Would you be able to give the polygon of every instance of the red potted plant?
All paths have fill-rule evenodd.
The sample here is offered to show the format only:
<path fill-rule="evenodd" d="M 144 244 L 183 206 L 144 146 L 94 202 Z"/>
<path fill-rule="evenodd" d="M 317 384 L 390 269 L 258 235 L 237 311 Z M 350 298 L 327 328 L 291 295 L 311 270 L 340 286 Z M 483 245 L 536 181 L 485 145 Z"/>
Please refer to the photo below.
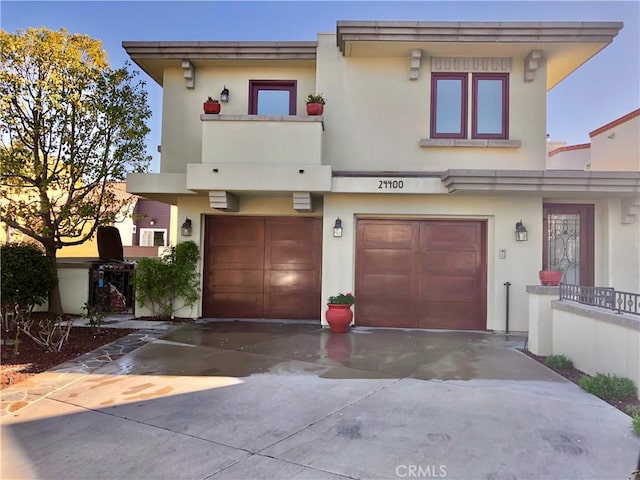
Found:
<path fill-rule="evenodd" d="M 326 312 L 326 318 L 332 333 L 346 333 L 353 318 L 353 312 L 351 311 L 351 307 L 355 302 L 355 297 L 350 293 L 343 294 L 341 293 L 335 296 L 330 296 L 328 300 L 328 309 Z"/>
<path fill-rule="evenodd" d="M 306 103 L 306 107 L 307 115 L 323 115 L 324 106 L 326 102 L 321 94 L 314 94 L 310 93 L 307 98 Z"/>
<path fill-rule="evenodd" d="M 559 270 L 539 270 L 539 278 L 542 286 L 558 286 L 562 280 L 563 272 Z"/>
<path fill-rule="evenodd" d="M 217 99 L 213 99 L 209 96 L 207 100 L 203 104 L 204 113 L 207 114 L 219 114 L 221 108 L 220 104 Z"/>

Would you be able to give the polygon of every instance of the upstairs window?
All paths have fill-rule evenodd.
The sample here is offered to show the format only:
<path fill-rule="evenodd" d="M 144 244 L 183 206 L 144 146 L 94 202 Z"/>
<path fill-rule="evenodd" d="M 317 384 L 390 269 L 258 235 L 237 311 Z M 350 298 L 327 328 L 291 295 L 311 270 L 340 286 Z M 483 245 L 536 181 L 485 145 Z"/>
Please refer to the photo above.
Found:
<path fill-rule="evenodd" d="M 467 134 L 466 124 L 467 114 L 467 74 L 433 74 L 432 78 L 431 103 L 432 107 L 431 112 L 431 138 L 466 138 Z"/>
<path fill-rule="evenodd" d="M 472 91 L 472 138 L 485 139 L 508 139 L 508 76 L 504 74 L 473 74 L 472 79 L 473 84 Z"/>
<path fill-rule="evenodd" d="M 433 73 L 431 87 L 431 138 L 468 138 L 468 125 L 469 73 Z M 495 74 L 473 73 L 471 77 L 471 139 L 508 139 L 508 74 Z"/>
<path fill-rule="evenodd" d="M 248 113 L 252 115 L 296 115 L 296 100 L 297 80 L 249 80 L 249 109 Z"/>

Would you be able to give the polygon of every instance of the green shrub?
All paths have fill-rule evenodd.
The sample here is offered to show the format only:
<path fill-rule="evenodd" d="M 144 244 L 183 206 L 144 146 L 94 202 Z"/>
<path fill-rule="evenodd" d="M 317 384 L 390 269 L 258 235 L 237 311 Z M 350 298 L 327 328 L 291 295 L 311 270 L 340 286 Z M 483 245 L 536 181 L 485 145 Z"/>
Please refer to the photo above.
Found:
<path fill-rule="evenodd" d="M 640 437 L 640 413 L 638 413 L 633 415 L 632 420 L 632 430 L 635 435 L 639 437 Z"/>
<path fill-rule="evenodd" d="M 628 405 L 626 408 L 626 413 L 632 417 L 636 415 L 640 416 L 640 405 Z"/>
<path fill-rule="evenodd" d="M 175 304 L 175 298 L 181 298 L 186 306 L 191 307 L 196 303 L 199 297 L 199 290 L 198 273 L 196 269 L 199 258 L 198 246 L 192 241 L 181 243 L 174 247 L 164 256 L 160 259 L 152 258 L 141 259 L 136 268 L 135 280 L 136 296 L 137 300 L 140 304 L 149 308 L 153 317 L 173 317 L 176 311 Z"/>
<path fill-rule="evenodd" d="M 548 356 L 545 360 L 545 365 L 555 370 L 567 369 L 573 367 L 573 361 L 564 355 L 560 354 L 558 355 L 552 355 Z"/>
<path fill-rule="evenodd" d="M 42 305 L 47 299 L 49 290 L 54 286 L 56 280 L 53 274 L 51 260 L 44 255 L 34 244 L 9 244 L 0 247 L 0 260 L 2 276 L 1 281 L 1 293 L 3 313 L 16 307 L 23 311 L 32 311 L 35 305 Z"/>
<path fill-rule="evenodd" d="M 632 380 L 615 375 L 599 373 L 592 377 L 586 375 L 581 377 L 578 384 L 586 391 L 595 395 L 604 400 L 622 400 L 636 396 L 636 388 Z"/>

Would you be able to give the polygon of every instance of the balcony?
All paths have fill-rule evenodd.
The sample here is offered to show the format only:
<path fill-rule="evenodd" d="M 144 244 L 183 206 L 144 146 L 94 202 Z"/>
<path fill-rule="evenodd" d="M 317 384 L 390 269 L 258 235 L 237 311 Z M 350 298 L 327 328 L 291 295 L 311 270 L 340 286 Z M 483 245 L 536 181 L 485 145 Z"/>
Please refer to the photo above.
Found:
<path fill-rule="evenodd" d="M 187 164 L 186 187 L 192 191 L 210 191 L 215 198 L 217 192 L 224 192 L 225 199 L 228 192 L 325 192 L 331 190 L 331 167 L 322 165 L 322 142 L 323 120 L 321 116 L 204 115 L 200 116 L 202 121 L 202 164 Z"/>
<path fill-rule="evenodd" d="M 201 118 L 202 122 L 202 163 L 221 165 L 225 164 L 240 165 L 322 165 L 322 142 L 323 116 L 277 116 L 255 115 L 210 115 L 202 114 Z"/>

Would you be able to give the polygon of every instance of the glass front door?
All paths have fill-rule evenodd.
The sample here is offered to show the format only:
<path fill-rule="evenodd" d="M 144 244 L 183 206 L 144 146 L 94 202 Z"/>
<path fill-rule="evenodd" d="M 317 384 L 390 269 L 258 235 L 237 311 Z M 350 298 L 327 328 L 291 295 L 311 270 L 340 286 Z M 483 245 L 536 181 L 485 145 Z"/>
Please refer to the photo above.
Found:
<path fill-rule="evenodd" d="M 593 205 L 583 204 L 544 204 L 544 219 L 543 270 L 559 270 L 563 272 L 563 282 L 568 284 L 594 286 L 594 229 L 593 224 L 594 210 Z"/>

